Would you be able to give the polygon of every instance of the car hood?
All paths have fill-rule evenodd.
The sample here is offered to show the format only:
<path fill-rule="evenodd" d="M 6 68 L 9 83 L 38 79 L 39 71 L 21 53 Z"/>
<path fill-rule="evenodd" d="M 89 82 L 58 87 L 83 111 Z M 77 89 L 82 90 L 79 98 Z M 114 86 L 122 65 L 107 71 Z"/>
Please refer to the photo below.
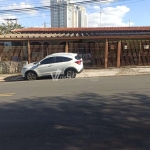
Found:
<path fill-rule="evenodd" d="M 37 66 L 37 63 L 35 62 L 31 63 L 30 63 L 24 66 L 24 68 L 28 68 L 32 67 Z"/>

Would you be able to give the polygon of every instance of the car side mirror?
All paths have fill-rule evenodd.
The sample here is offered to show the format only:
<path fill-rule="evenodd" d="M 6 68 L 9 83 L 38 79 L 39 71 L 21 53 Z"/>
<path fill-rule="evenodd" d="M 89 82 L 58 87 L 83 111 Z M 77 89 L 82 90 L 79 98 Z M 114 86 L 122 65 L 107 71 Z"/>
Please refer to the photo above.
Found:
<path fill-rule="evenodd" d="M 37 66 L 38 64 L 38 66 L 42 64 L 39 62 L 38 62 Z"/>

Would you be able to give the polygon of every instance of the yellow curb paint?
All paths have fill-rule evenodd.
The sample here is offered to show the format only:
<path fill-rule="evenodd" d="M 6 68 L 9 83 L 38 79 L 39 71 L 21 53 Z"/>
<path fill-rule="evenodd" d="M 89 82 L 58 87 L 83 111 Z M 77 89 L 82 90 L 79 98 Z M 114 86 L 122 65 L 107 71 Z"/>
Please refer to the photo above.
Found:
<path fill-rule="evenodd" d="M 17 93 L 2 93 L 1 95 L 0 93 L 0 97 L 4 97 L 11 96 L 15 95 Z"/>

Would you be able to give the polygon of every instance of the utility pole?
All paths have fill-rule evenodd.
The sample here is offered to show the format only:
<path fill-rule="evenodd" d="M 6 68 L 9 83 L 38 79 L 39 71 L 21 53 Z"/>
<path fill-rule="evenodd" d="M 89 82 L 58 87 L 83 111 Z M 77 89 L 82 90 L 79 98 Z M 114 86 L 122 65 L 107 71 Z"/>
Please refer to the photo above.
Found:
<path fill-rule="evenodd" d="M 19 20 L 16 18 L 14 19 L 3 19 L 8 22 L 6 23 L 8 24 L 13 21 L 15 20 L 16 21 L 16 25 L 19 23 L 17 21 Z"/>
<path fill-rule="evenodd" d="M 102 23 L 101 19 L 102 13 L 102 8 L 100 3 L 100 26 L 101 28 L 101 23 Z"/>
<path fill-rule="evenodd" d="M 45 23 L 41 25 L 44 25 L 44 28 L 46 28 L 48 23 L 49 25 L 50 23 L 43 22 Z"/>
<path fill-rule="evenodd" d="M 102 14 L 101 9 L 101 4 L 100 7 L 100 27 L 101 25 L 101 12 Z"/>
<path fill-rule="evenodd" d="M 44 22 L 44 28 L 46 28 L 46 22 Z"/>

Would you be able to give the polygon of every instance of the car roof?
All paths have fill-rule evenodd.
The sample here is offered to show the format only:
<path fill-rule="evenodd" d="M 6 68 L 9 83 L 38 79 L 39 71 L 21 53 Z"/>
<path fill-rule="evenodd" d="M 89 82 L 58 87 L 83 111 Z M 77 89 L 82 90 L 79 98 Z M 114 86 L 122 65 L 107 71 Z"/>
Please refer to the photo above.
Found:
<path fill-rule="evenodd" d="M 58 56 L 71 56 L 72 57 L 77 55 L 77 53 L 67 53 L 63 52 L 65 53 L 54 53 L 50 55 L 49 55 L 45 57 Z"/>

